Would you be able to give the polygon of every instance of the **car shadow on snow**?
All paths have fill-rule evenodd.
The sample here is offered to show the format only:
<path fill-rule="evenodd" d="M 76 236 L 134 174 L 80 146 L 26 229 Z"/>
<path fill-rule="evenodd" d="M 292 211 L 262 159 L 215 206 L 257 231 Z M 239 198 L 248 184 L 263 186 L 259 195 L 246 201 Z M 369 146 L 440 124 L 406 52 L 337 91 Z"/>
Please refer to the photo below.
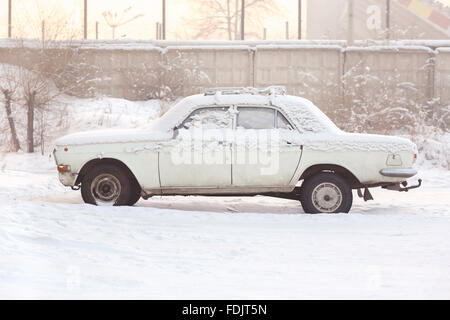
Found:
<path fill-rule="evenodd" d="M 154 196 L 146 200 L 141 199 L 137 202 L 134 207 L 141 208 L 151 208 L 169 210 L 175 210 L 193 212 L 241 213 L 280 214 L 305 214 L 299 201 L 282 199 L 264 196 L 246 197 L 182 196 Z M 375 214 L 379 215 L 388 214 L 408 214 L 410 210 L 405 206 L 389 204 L 384 206 L 378 203 L 366 203 L 355 199 L 353 207 L 349 214 L 359 214 L 368 215 Z M 84 204 L 80 195 L 76 193 L 66 193 L 66 194 L 43 197 L 33 199 L 33 201 L 64 204 Z"/>
<path fill-rule="evenodd" d="M 187 211 L 214 212 L 223 213 L 264 213 L 287 214 L 293 214 L 304 213 L 299 201 L 281 199 L 263 196 L 247 197 L 221 197 L 189 196 L 167 196 L 165 197 L 155 196 L 147 200 L 141 200 L 135 205 L 139 207 L 150 207 L 154 208 Z"/>

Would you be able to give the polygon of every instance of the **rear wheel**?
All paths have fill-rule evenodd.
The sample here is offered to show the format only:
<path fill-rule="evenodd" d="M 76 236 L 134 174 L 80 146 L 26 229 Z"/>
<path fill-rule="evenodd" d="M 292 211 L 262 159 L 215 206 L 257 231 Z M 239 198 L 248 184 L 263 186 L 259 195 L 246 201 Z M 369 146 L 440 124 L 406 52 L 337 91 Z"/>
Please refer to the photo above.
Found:
<path fill-rule="evenodd" d="M 132 195 L 133 185 L 127 175 L 118 167 L 110 164 L 104 164 L 93 167 L 83 178 L 81 188 L 82 197 L 85 203 L 97 205 L 102 205 L 119 206 L 128 205 Z"/>
<path fill-rule="evenodd" d="M 303 208 L 306 213 L 348 213 L 351 208 L 353 199 L 352 194 L 352 190 L 345 180 L 339 175 L 329 172 L 322 172 L 309 178 L 303 183 L 300 196 L 300 200 Z"/>

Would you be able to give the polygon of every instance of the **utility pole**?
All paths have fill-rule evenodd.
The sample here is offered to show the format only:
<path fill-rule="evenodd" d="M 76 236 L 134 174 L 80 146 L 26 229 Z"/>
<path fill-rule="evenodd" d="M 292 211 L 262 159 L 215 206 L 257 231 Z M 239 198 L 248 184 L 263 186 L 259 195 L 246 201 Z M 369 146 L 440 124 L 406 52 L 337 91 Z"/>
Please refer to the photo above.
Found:
<path fill-rule="evenodd" d="M 98 40 L 99 32 L 99 23 L 100 22 L 96 21 L 96 40 Z"/>
<path fill-rule="evenodd" d="M 160 22 L 156 22 L 156 40 L 161 40 L 162 36 L 162 24 Z"/>
<path fill-rule="evenodd" d="M 241 40 L 244 40 L 245 36 L 245 0 L 241 0 Z"/>
<path fill-rule="evenodd" d="M 267 38 L 267 28 L 264 28 L 263 33 L 263 40 L 266 40 Z"/>
<path fill-rule="evenodd" d="M 354 43 L 354 0 L 347 0 L 348 4 L 348 21 L 347 40 L 347 46 L 352 46 Z"/>
<path fill-rule="evenodd" d="M 87 39 L 87 0 L 84 0 L 84 39 Z"/>
<path fill-rule="evenodd" d="M 162 0 L 162 39 L 165 40 L 166 38 L 166 0 Z"/>
<path fill-rule="evenodd" d="M 390 0 L 386 0 L 386 39 L 389 40 L 390 38 L 390 12 L 391 14 L 390 5 Z"/>
<path fill-rule="evenodd" d="M 12 0 L 8 0 L 8 38 L 11 38 L 12 36 Z"/>
<path fill-rule="evenodd" d="M 298 0 L 298 39 L 301 40 L 302 38 L 302 0 Z"/>
<path fill-rule="evenodd" d="M 42 20 L 41 25 L 41 29 L 42 45 L 42 49 L 44 49 L 45 45 L 45 20 Z"/>
<path fill-rule="evenodd" d="M 287 20 L 285 23 L 285 32 L 286 34 L 285 33 L 286 40 L 289 40 L 289 23 Z"/>

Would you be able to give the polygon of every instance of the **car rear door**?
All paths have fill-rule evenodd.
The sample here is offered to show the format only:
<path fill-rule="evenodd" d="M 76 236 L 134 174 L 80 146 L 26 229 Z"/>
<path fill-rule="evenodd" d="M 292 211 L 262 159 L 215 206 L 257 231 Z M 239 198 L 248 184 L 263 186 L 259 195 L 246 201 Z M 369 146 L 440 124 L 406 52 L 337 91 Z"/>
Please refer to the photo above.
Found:
<path fill-rule="evenodd" d="M 267 106 L 237 106 L 236 139 L 233 145 L 233 155 L 232 178 L 233 186 L 246 187 L 267 187 L 274 186 L 278 187 L 287 186 L 291 180 L 296 170 L 300 160 L 302 152 L 302 146 L 297 142 L 299 133 L 289 122 L 280 110 Z"/>

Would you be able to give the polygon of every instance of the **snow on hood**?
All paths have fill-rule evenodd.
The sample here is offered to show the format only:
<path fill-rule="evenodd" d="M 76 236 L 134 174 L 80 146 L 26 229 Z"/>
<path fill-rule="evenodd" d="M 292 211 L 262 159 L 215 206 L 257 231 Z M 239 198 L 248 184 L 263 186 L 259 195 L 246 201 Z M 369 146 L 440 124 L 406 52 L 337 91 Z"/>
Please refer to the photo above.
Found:
<path fill-rule="evenodd" d="M 132 129 L 112 129 L 108 130 L 98 130 L 75 133 L 64 136 L 56 140 L 55 145 L 59 146 L 72 145 L 91 144 L 114 143 L 134 142 L 155 141 L 166 140 L 171 138 L 170 134 L 163 132 L 146 130 Z"/>

